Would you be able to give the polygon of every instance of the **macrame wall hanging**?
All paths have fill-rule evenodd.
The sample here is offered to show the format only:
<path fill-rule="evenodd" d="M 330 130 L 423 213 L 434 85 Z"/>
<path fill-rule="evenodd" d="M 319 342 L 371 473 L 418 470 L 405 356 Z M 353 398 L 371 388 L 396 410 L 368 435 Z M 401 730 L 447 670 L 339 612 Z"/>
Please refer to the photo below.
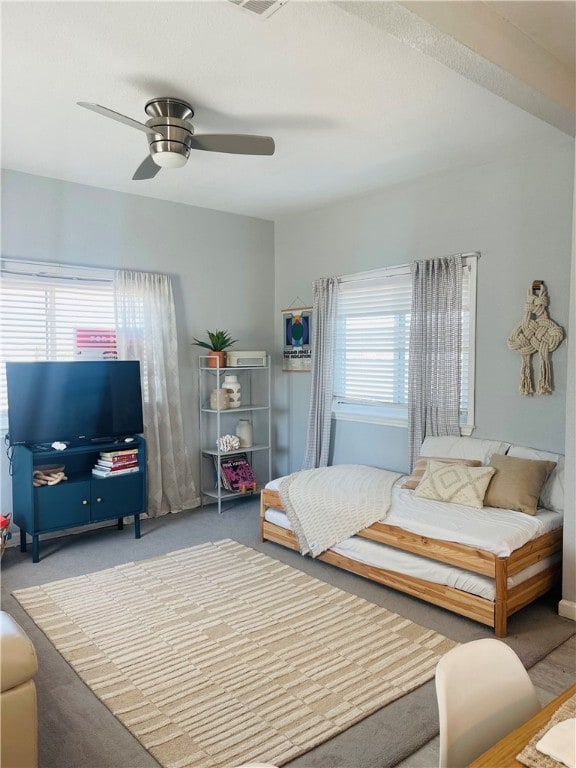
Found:
<path fill-rule="evenodd" d="M 560 326 L 549 318 L 547 309 L 549 302 L 547 290 L 543 280 L 535 280 L 528 291 L 523 320 L 514 329 L 508 340 L 509 348 L 518 352 L 521 356 L 521 376 L 519 390 L 522 395 L 530 395 L 534 393 L 532 378 L 531 361 L 531 354 L 538 353 L 540 358 L 539 371 L 539 376 L 536 388 L 536 394 L 547 394 L 552 392 L 552 379 L 550 357 L 551 352 L 555 350 L 564 338 L 564 331 Z"/>

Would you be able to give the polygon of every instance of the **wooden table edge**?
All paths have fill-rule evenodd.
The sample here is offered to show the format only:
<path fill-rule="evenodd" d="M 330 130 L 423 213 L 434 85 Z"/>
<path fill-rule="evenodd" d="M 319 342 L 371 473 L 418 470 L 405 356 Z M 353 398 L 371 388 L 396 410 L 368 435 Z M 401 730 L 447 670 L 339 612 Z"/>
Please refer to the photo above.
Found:
<path fill-rule="evenodd" d="M 537 713 L 525 723 L 510 733 L 471 763 L 468 768 L 526 768 L 523 764 L 516 760 L 516 756 L 521 752 L 531 739 L 541 728 L 545 726 L 560 706 L 572 696 L 576 694 L 576 684 L 575 683 L 546 705 Z"/>

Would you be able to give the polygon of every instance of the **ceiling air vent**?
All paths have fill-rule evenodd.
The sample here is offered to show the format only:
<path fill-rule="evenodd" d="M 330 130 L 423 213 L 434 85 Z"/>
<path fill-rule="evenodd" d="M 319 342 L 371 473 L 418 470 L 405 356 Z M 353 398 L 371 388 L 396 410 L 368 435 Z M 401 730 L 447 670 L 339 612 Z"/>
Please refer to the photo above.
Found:
<path fill-rule="evenodd" d="M 228 0 L 238 7 L 246 11 L 248 11 L 257 15 L 264 19 L 268 18 L 272 15 L 284 5 L 286 4 L 287 0 Z"/>

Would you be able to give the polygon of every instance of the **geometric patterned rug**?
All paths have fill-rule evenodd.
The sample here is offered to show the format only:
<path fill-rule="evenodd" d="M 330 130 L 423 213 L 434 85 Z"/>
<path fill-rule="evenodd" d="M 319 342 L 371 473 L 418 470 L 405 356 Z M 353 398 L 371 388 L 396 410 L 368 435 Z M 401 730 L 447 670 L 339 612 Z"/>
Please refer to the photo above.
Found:
<path fill-rule="evenodd" d="M 229 768 L 248 762 L 287 763 L 433 678 L 438 659 L 457 643 L 385 609 L 336 588 L 236 542 L 225 540 L 204 544 L 82 576 L 15 591 L 14 596 L 84 682 L 164 768 Z"/>

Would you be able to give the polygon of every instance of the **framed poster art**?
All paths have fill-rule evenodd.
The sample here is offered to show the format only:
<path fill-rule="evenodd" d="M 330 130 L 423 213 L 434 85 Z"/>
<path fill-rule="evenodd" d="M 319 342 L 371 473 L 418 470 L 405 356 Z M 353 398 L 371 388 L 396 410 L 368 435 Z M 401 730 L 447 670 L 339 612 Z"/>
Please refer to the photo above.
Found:
<path fill-rule="evenodd" d="M 283 348 L 283 371 L 292 372 L 311 372 L 311 337 L 312 307 L 295 307 L 282 310 L 284 347 Z"/>

